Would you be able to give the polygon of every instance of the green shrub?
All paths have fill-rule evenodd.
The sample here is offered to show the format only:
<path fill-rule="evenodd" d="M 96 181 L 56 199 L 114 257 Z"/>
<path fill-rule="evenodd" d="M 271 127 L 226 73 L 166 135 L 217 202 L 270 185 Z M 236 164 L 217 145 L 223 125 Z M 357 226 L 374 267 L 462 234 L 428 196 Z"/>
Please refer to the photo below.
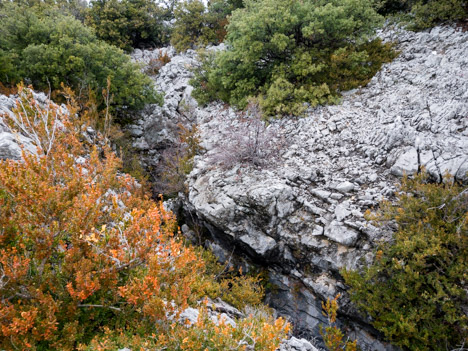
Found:
<path fill-rule="evenodd" d="M 168 34 L 163 24 L 163 11 L 152 0 L 95 0 L 91 2 L 91 7 L 86 18 L 86 24 L 95 29 L 97 37 L 102 39 L 127 51 L 131 51 L 134 48 L 150 48 L 163 45 L 168 42 Z"/>
<path fill-rule="evenodd" d="M 366 84 L 379 68 L 381 64 L 393 58 L 393 52 L 389 46 L 384 46 L 378 40 L 369 44 L 368 40 L 381 19 L 368 1 L 362 0 L 327 1 L 321 0 L 290 1 L 286 0 L 249 0 L 245 2 L 245 8 L 233 11 L 228 28 L 227 40 L 229 49 L 220 53 L 213 59 L 204 63 L 196 73 L 194 82 L 195 90 L 194 95 L 202 103 L 216 99 L 222 100 L 241 108 L 246 106 L 250 98 L 257 97 L 262 109 L 267 115 L 290 114 L 300 114 L 306 107 L 305 103 L 313 106 L 337 101 L 340 91 Z"/>
<path fill-rule="evenodd" d="M 377 2 L 378 12 L 384 15 L 400 13 L 409 13 L 409 24 L 411 29 L 420 30 L 430 28 L 440 23 L 462 20 L 468 18 L 468 4 L 463 0 L 382 0 Z"/>
<path fill-rule="evenodd" d="M 228 19 L 234 10 L 244 7 L 242 0 L 211 0 L 208 4 L 206 16 L 206 23 L 210 30 L 211 31 L 212 43 L 217 44 L 223 42 L 227 33 L 226 28 L 229 20 Z"/>
<path fill-rule="evenodd" d="M 351 287 L 350 293 L 352 298 L 360 308 L 371 316 L 373 325 L 385 335 L 388 340 L 405 350 L 449 350 L 468 340 L 468 318 L 466 314 L 468 303 L 467 289 L 468 265 L 468 189 L 447 181 L 445 184 L 427 184 L 421 175 L 414 180 L 404 179 L 398 196 L 398 202 L 395 206 L 388 202 L 384 202 L 377 219 L 387 221 L 396 221 L 398 228 L 391 243 L 382 244 L 376 254 L 375 261 L 361 273 L 354 271 L 343 271 L 344 278 Z"/>
<path fill-rule="evenodd" d="M 377 0 L 376 3 L 376 7 L 379 13 L 383 15 L 396 14 L 394 13 L 404 12 L 408 12 L 410 11 L 412 6 L 417 0 Z"/>
<path fill-rule="evenodd" d="M 412 8 L 412 13 L 414 17 L 412 28 L 416 29 L 423 29 L 430 28 L 439 23 L 455 21 L 468 18 L 468 4 L 463 0 L 435 0 L 424 2 L 418 1 Z"/>
<path fill-rule="evenodd" d="M 217 99 L 226 101 L 230 98 L 228 94 L 222 94 L 222 91 L 218 91 L 217 87 L 221 85 L 220 78 L 212 73 L 214 66 L 214 61 L 216 56 L 214 52 L 202 49 L 198 50 L 198 58 L 199 66 L 193 69 L 194 78 L 190 80 L 190 83 L 194 88 L 191 95 L 196 99 L 199 104 L 205 105 L 211 101 L 217 100 Z"/>
<path fill-rule="evenodd" d="M 174 10 L 175 21 L 176 19 L 171 39 L 171 44 L 179 51 L 184 51 L 196 45 L 205 45 L 209 42 L 206 41 L 206 32 L 208 28 L 205 25 L 205 6 L 203 2 L 199 0 L 180 2 Z"/>
<path fill-rule="evenodd" d="M 0 60 L 2 64 L 0 71 L 2 83 L 12 85 L 24 80 L 41 90 L 55 90 L 60 89 L 62 83 L 83 94 L 88 91 L 98 91 L 96 95 L 103 104 L 101 92 L 107 85 L 107 77 L 111 79 L 112 106 L 121 109 L 137 109 L 142 107 L 145 103 L 161 101 L 161 97 L 155 93 L 152 81 L 140 71 L 139 67 L 131 62 L 130 58 L 117 48 L 97 39 L 92 30 L 88 28 L 72 17 L 63 15 L 54 10 L 37 13 L 31 8 L 20 8 L 13 4 L 7 4 L 0 11 L 2 22 L 0 45 Z"/>
<path fill-rule="evenodd" d="M 70 15 L 82 22 L 84 21 L 88 8 L 88 2 L 85 0 L 10 0 L 3 3 L 11 3 L 17 4 L 21 8 L 29 8 L 34 7 L 36 12 L 41 12 L 48 11 L 54 9 L 58 12 L 65 15 Z M 0 1 L 0 8 L 2 5 Z"/>
<path fill-rule="evenodd" d="M 180 3 L 175 9 L 174 14 L 176 20 L 171 40 L 172 45 L 179 51 L 183 51 L 196 46 L 204 46 L 210 44 L 219 44 L 224 40 L 226 33 L 226 26 L 228 22 L 228 16 L 236 9 L 242 7 L 242 2 L 238 0 L 214 0 L 209 2 L 207 9 L 202 1 L 196 0 L 191 0 Z"/>

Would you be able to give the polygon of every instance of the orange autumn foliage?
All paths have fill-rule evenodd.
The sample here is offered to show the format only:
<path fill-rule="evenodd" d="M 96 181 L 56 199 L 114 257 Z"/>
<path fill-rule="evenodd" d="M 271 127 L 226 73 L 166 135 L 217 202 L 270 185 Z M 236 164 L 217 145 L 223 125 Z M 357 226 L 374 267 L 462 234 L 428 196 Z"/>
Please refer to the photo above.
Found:
<path fill-rule="evenodd" d="M 177 321 L 181 312 L 210 291 L 216 291 L 216 284 L 205 271 L 205 263 L 198 251 L 184 245 L 174 234 L 176 227 L 174 216 L 144 194 L 142 187 L 130 176 L 120 173 L 121 162 L 107 145 L 106 140 L 97 133 L 89 133 L 70 92 L 66 91 L 67 105 L 65 109 L 52 103 L 40 104 L 36 102 L 30 89 L 20 87 L 17 107 L 13 114 L 0 116 L 12 131 L 29 136 L 36 148 L 37 153 L 23 151 L 22 161 L 6 160 L 0 161 L 0 350 L 65 350 L 86 349 L 103 350 L 113 342 L 105 336 L 112 331 L 122 334 L 130 347 L 141 340 L 140 346 L 148 344 L 162 346 L 168 343 L 176 343 L 186 350 L 196 350 L 181 342 L 192 333 L 220 336 L 214 333 L 214 328 L 230 328 L 205 319 L 202 330 L 181 325 Z M 290 328 L 283 320 L 252 318 L 238 323 L 244 334 L 230 330 L 225 331 L 226 345 L 235 343 L 228 338 L 257 340 L 262 350 L 274 350 Z M 255 327 L 245 329 L 241 325 L 252 322 Z M 255 335 L 245 336 L 251 330 Z"/>
<path fill-rule="evenodd" d="M 341 294 L 337 294 L 334 299 L 328 298 L 326 302 L 322 302 L 322 314 L 327 317 L 328 321 L 328 326 L 324 327 L 320 325 L 320 334 L 322 335 L 325 345 L 329 351 L 357 351 L 357 341 L 344 340 L 345 335 L 343 333 L 336 325 L 337 320 L 338 304 L 338 300 Z"/>
<path fill-rule="evenodd" d="M 130 335 L 122 331 L 105 330 L 104 334 L 93 339 L 87 347 L 80 348 L 81 351 L 114 351 L 125 346 L 133 350 L 210 351 L 229 350 L 248 351 L 275 351 L 290 329 L 290 325 L 282 318 L 275 319 L 260 309 L 240 320 L 234 325 L 229 322 L 221 315 L 215 323 L 206 306 L 200 306 L 197 320 L 193 323 L 188 321 L 184 324 L 180 323 L 172 323 L 158 335 L 154 334 L 143 338 L 138 335 Z"/>
<path fill-rule="evenodd" d="M 164 319 L 167 309 L 163 301 L 175 301 L 169 305 L 174 312 L 186 307 L 191 285 L 202 265 L 192 250 L 184 247 L 172 235 L 175 226 L 174 217 L 161 206 L 143 195 L 134 179 L 117 172 L 120 162 L 105 144 L 99 149 L 82 141 L 83 128 L 76 119 L 74 107 L 70 103 L 67 114 L 57 105 L 41 106 L 34 100 L 30 91 L 22 88 L 14 116 L 2 116 L 13 129 L 23 120 L 22 126 L 36 136 L 37 155 L 23 152 L 23 162 L 8 160 L 0 161 L 0 287 L 0 348 L 13 349 L 56 348 L 65 350 L 73 348 L 77 340 L 88 332 L 86 324 L 80 322 L 101 315 L 109 317 L 124 311 L 127 316 L 138 310 L 140 319 L 151 321 Z"/>

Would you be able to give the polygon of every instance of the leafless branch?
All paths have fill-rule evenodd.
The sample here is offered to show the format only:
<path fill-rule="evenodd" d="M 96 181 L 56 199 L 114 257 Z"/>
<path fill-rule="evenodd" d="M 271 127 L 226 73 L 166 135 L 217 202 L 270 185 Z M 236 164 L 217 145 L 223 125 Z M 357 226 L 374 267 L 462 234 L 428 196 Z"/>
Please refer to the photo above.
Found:
<path fill-rule="evenodd" d="M 269 125 L 261 119 L 260 113 L 256 107 L 251 107 L 245 118 L 238 120 L 225 121 L 225 134 L 216 145 L 210 158 L 212 163 L 221 165 L 224 168 L 231 168 L 237 165 L 251 165 L 259 167 L 267 167 L 275 163 L 284 144 L 283 138 L 279 135 L 278 130 L 275 125 Z"/>

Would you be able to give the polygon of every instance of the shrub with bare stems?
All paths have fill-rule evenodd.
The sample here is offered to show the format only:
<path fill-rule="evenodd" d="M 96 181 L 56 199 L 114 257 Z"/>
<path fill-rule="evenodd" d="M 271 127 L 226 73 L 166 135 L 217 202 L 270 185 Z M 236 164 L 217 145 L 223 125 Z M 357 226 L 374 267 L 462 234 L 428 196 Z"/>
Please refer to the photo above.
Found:
<path fill-rule="evenodd" d="M 216 144 L 210 157 L 210 161 L 214 164 L 220 165 L 225 169 L 231 168 L 237 165 L 247 166 L 250 165 L 263 168 L 273 165 L 278 160 L 279 152 L 284 147 L 284 138 L 280 136 L 278 125 L 274 125 L 262 120 L 260 110 L 258 104 L 250 104 L 246 112 L 242 115 L 240 119 L 223 121 L 225 134 Z"/>

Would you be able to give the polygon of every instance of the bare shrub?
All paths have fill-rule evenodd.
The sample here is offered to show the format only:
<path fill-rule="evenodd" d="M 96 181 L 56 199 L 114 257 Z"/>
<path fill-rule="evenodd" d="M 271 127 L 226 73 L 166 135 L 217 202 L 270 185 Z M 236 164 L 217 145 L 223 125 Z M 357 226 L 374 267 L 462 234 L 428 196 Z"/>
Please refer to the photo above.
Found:
<path fill-rule="evenodd" d="M 262 119 L 259 105 L 251 103 L 240 120 L 233 120 L 225 121 L 225 136 L 216 144 L 210 159 L 212 163 L 221 165 L 225 169 L 231 168 L 237 165 L 241 165 L 246 166 L 250 165 L 263 168 L 272 165 L 278 160 L 279 152 L 284 147 L 284 139 L 279 135 L 277 126 L 270 124 Z"/>

